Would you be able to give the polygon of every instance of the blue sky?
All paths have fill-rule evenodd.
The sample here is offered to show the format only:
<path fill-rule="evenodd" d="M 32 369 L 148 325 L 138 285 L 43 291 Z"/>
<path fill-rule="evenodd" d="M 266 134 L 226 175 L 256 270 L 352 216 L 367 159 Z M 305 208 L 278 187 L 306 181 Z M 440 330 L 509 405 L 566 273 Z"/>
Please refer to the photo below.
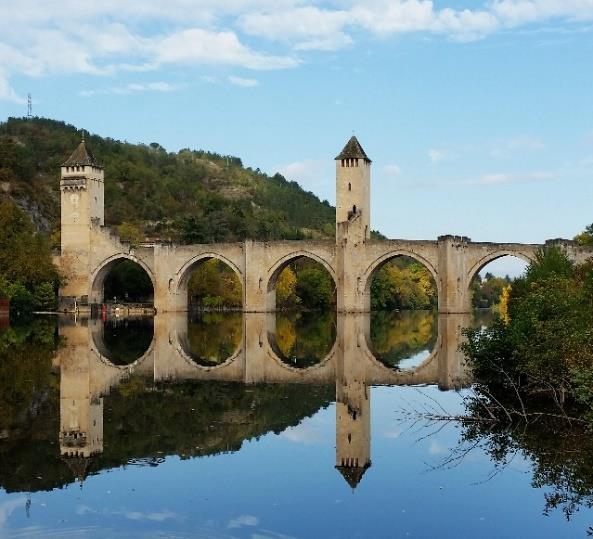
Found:
<path fill-rule="evenodd" d="M 372 226 L 392 237 L 432 239 L 441 234 L 464 234 L 477 241 L 539 242 L 549 238 L 574 236 L 593 220 L 593 0 L 500 0 L 473 2 L 455 1 L 388 0 L 307 2 L 296 0 L 170 0 L 165 3 L 153 0 L 77 2 L 73 0 L 0 0 L 0 118 L 25 115 L 27 92 L 33 94 L 34 114 L 64 120 L 99 134 L 133 142 L 159 142 L 171 151 L 190 146 L 240 156 L 246 165 L 272 173 L 279 171 L 324 198 L 334 201 L 334 157 L 354 131 L 373 161 Z"/>

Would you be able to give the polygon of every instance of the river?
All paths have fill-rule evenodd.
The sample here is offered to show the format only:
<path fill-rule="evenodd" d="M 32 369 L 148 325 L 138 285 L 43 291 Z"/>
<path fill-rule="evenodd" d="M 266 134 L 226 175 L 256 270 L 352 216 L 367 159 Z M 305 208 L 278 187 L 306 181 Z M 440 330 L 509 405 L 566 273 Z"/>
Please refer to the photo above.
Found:
<path fill-rule="evenodd" d="M 544 423 L 526 428 L 495 429 L 470 420 L 473 390 L 470 371 L 459 348 L 462 327 L 488 324 L 490 313 L 468 316 L 412 312 L 341 315 L 318 313 L 158 315 L 152 318 L 92 320 L 61 317 L 40 318 L 0 329 L 0 538 L 42 537 L 299 538 L 385 537 L 496 538 L 587 537 L 593 523 L 593 443 L 580 431 L 549 432 Z"/>

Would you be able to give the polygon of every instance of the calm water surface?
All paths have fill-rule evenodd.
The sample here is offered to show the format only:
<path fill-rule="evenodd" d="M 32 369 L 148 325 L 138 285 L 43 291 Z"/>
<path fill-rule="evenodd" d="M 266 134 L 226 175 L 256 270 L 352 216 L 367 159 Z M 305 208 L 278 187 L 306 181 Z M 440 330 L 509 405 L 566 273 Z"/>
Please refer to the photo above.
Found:
<path fill-rule="evenodd" d="M 330 313 L 292 313 L 273 316 L 232 313 L 215 313 L 128 320 L 35 319 L 32 323 L 0 328 L 0 538 L 27 537 L 203 537 L 226 538 L 375 537 L 587 537 L 592 520 L 593 444 L 580 432 L 549 433 L 543 426 L 524 431 L 494 432 L 470 422 L 442 421 L 426 416 L 468 414 L 463 398 L 471 395 L 471 379 L 459 349 L 460 327 L 488 323 L 488 314 L 476 318 L 416 312 L 335 317 Z"/>

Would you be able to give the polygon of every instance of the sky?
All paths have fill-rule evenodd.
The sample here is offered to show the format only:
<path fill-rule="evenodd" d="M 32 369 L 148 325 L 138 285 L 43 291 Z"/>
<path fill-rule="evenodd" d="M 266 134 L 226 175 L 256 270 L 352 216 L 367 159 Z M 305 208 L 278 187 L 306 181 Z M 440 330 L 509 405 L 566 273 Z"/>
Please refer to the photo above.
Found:
<path fill-rule="evenodd" d="M 97 134 L 131 142 L 158 142 L 171 152 L 187 147 L 240 156 L 245 165 L 273 174 L 278 171 L 333 204 L 335 197 L 335 156 L 354 132 L 372 160 L 372 227 L 393 238 L 432 239 L 444 234 L 466 235 L 475 241 L 541 242 L 548 238 L 572 237 L 593 221 L 593 0 L 364 0 L 305 1 L 295 0 L 110 0 L 81 2 L 77 0 L 0 0 L 0 119 L 26 115 L 27 94 L 32 94 L 34 115 L 62 120 Z"/>

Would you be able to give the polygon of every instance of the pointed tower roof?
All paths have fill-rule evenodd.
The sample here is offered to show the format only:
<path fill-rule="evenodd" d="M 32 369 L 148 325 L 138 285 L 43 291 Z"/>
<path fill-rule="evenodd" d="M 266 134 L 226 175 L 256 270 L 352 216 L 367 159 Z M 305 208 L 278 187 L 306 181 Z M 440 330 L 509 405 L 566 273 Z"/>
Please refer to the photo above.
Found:
<path fill-rule="evenodd" d="M 73 474 L 75 478 L 82 482 L 86 479 L 87 475 L 87 471 L 90 464 L 90 458 L 82 456 L 64 456 L 63 460 L 70 469 Z"/>
<path fill-rule="evenodd" d="M 370 464 L 366 464 L 366 465 L 362 467 L 348 466 L 336 466 L 336 468 L 342 475 L 351 488 L 354 489 L 357 487 L 366 471 L 370 466 Z"/>
<path fill-rule="evenodd" d="M 101 164 L 97 161 L 92 152 L 86 145 L 84 137 L 78 146 L 70 156 L 61 166 L 94 166 L 99 168 L 103 168 Z"/>
<path fill-rule="evenodd" d="M 336 156 L 335 160 L 350 159 L 354 158 L 357 159 L 363 159 L 370 163 L 371 161 L 355 136 L 352 136 L 347 143 L 338 156 Z"/>

